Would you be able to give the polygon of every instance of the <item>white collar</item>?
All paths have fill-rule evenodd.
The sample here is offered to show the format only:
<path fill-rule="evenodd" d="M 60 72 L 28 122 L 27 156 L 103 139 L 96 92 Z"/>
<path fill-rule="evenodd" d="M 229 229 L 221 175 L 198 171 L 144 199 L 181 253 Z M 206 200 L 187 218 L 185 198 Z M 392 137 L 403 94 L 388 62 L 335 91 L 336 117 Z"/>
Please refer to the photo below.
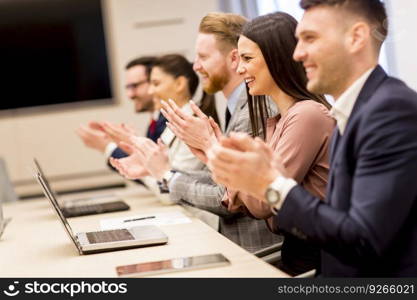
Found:
<path fill-rule="evenodd" d="M 340 135 L 343 135 L 349 118 L 359 95 L 359 94 L 363 87 L 366 81 L 370 75 L 374 68 L 371 68 L 361 75 L 349 88 L 345 90 L 342 94 L 335 102 L 330 112 L 332 116 L 336 119 L 337 125 L 339 129 Z"/>
<path fill-rule="evenodd" d="M 227 107 L 230 113 L 233 114 L 240 99 L 240 96 L 242 92 L 245 87 L 245 83 L 243 82 L 237 86 L 230 95 L 228 99 L 227 100 Z"/>
<path fill-rule="evenodd" d="M 153 121 L 154 119 L 156 122 L 159 118 L 160 114 L 160 110 L 158 109 L 154 111 L 151 113 L 151 117 Z"/>

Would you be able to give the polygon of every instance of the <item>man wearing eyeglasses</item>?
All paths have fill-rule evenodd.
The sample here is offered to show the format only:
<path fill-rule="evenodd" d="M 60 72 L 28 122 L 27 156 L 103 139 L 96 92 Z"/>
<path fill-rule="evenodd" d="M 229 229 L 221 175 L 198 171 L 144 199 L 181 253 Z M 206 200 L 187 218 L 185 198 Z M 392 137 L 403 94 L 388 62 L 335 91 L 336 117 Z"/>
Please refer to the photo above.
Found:
<path fill-rule="evenodd" d="M 147 112 L 151 113 L 151 119 L 146 136 L 156 142 L 159 137 L 165 128 L 166 119 L 159 112 L 159 110 L 154 111 L 154 103 L 151 96 L 148 92 L 149 84 L 149 75 L 156 58 L 151 56 L 140 57 L 129 62 L 126 66 L 126 83 L 125 87 L 128 98 L 134 102 L 135 111 L 139 113 L 143 112 Z M 98 122 L 90 122 L 88 126 L 81 125 L 76 132 L 86 146 L 105 154 L 107 158 L 111 157 L 118 158 L 125 157 L 126 155 L 123 150 L 118 147 L 106 133 L 101 130 L 102 124 Z"/>

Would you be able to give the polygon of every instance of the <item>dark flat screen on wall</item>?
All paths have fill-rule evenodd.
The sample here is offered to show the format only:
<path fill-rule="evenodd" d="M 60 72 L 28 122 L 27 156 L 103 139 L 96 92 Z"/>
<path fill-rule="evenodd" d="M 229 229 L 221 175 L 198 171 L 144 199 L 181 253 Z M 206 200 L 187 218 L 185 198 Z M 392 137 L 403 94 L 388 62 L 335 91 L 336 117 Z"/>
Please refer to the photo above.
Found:
<path fill-rule="evenodd" d="M 0 0 L 0 110 L 68 103 L 77 103 L 95 100 L 111 99 L 112 95 L 101 4 L 100 0 Z"/>

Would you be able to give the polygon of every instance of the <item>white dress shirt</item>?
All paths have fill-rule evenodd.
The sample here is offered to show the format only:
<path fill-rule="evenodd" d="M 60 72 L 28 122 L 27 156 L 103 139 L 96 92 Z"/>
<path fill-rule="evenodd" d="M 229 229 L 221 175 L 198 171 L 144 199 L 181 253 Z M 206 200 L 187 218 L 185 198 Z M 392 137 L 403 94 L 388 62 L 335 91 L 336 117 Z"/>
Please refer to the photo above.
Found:
<path fill-rule="evenodd" d="M 340 96 L 333 106 L 330 112 L 335 119 L 336 120 L 340 135 L 343 135 L 349 118 L 360 92 L 362 89 L 366 81 L 370 75 L 374 68 L 367 71 L 362 75 Z"/>

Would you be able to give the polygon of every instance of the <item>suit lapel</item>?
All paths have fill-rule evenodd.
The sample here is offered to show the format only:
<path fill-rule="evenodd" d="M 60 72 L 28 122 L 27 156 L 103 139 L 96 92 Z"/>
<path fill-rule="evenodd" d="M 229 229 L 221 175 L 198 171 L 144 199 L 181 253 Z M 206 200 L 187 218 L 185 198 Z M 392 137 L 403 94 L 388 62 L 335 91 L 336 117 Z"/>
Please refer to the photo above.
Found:
<path fill-rule="evenodd" d="M 336 126 L 333 133 L 330 150 L 330 168 L 329 179 L 328 183 L 327 188 L 328 201 L 330 201 L 332 192 L 334 187 L 335 178 L 335 174 L 337 166 L 337 162 L 341 154 L 342 149 L 344 149 L 344 144 L 352 129 L 352 127 L 355 122 L 353 121 L 359 114 L 361 109 L 366 102 L 371 98 L 375 91 L 382 82 L 387 76 L 384 70 L 378 65 L 370 75 L 360 92 L 350 115 L 343 135 L 340 136 L 338 127 Z"/>
<path fill-rule="evenodd" d="M 332 145 L 334 145 L 331 150 L 331 162 L 338 157 L 338 153 L 342 147 L 339 146 L 346 140 L 346 136 L 349 136 L 351 130 L 354 123 L 354 119 L 360 114 L 361 109 L 366 103 L 373 95 L 378 87 L 387 76 L 384 70 L 378 65 L 370 75 L 366 81 L 363 87 L 360 92 L 350 115 L 344 132 L 342 136 L 334 134 L 332 139 Z M 336 131 L 339 132 L 339 130 Z"/>
<path fill-rule="evenodd" d="M 163 126 L 165 127 L 165 122 L 167 121 L 161 112 L 160 114 L 157 121 L 156 126 L 157 128 L 161 128 L 159 127 Z"/>
<path fill-rule="evenodd" d="M 333 134 L 331 139 L 330 150 L 330 169 L 328 182 L 326 190 L 326 195 L 330 195 L 330 191 L 334 190 L 333 189 L 334 181 L 334 176 L 336 168 L 335 167 L 335 155 L 337 148 L 338 143 L 340 139 L 340 135 L 338 127 L 336 126 L 333 131 Z"/>
<path fill-rule="evenodd" d="M 228 134 L 233 131 L 233 130 L 236 126 L 236 123 L 239 122 L 240 116 L 240 112 L 247 104 L 247 96 L 246 89 L 243 89 L 243 90 L 240 95 L 234 111 L 231 116 L 228 126 L 225 131 L 226 134 Z"/>
<path fill-rule="evenodd" d="M 360 92 L 353 108 L 350 116 L 347 123 L 345 131 L 342 137 L 347 135 L 351 129 L 354 122 L 352 120 L 359 114 L 361 109 L 373 95 L 379 86 L 387 77 L 387 75 L 383 69 L 378 65 L 370 75 Z"/>
<path fill-rule="evenodd" d="M 339 130 L 337 126 L 334 127 L 336 128 L 334 128 L 331 140 L 330 151 L 330 161 L 331 163 L 334 161 L 334 157 L 337 147 L 338 142 L 340 138 L 340 135 Z"/>

